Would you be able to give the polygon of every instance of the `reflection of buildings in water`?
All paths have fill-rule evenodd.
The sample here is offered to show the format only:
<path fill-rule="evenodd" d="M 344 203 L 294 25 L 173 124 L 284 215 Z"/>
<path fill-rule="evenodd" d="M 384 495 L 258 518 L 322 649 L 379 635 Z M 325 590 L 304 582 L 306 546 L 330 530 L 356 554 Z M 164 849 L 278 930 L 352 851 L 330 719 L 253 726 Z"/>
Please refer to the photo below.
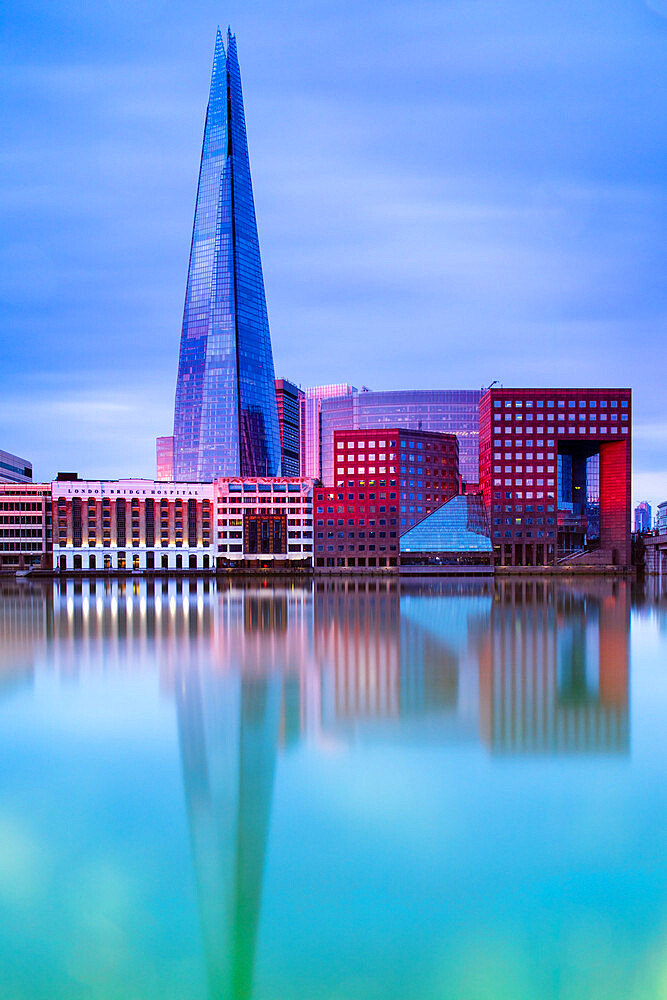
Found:
<path fill-rule="evenodd" d="M 399 596 L 396 582 L 386 581 L 376 582 L 334 580 L 316 583 L 314 603 L 314 644 L 315 656 L 322 675 L 322 702 L 323 724 L 327 726 L 342 719 L 348 720 L 398 715 L 400 704 L 400 681 Z"/>
<path fill-rule="evenodd" d="M 30 675 L 38 648 L 62 675 L 158 668 L 165 693 L 172 693 L 185 668 L 224 673 L 240 669 L 245 676 L 282 675 L 279 739 L 284 746 L 293 746 L 306 734 L 372 734 L 400 723 L 400 732 L 442 741 L 474 738 L 477 733 L 495 750 L 526 752 L 625 749 L 629 746 L 628 697 L 629 583 L 596 580 L 564 585 L 554 580 L 506 581 L 493 584 L 477 581 L 324 580 L 312 585 L 266 587 L 263 581 L 145 579 L 71 579 L 44 584 L 7 582 L 2 585 L 0 667 L 5 677 Z"/>
<path fill-rule="evenodd" d="M 428 582 L 425 586 L 428 596 L 423 600 L 419 586 L 413 582 L 406 588 L 398 587 L 395 581 L 334 580 L 316 582 L 314 603 L 315 655 L 322 674 L 322 726 L 327 732 L 382 736 L 389 725 L 393 736 L 397 730 L 412 737 L 442 741 L 473 737 L 477 729 L 476 669 L 468 659 L 470 629 L 489 608 L 488 586 L 478 582 L 463 585 L 471 605 L 450 600 L 454 595 L 460 597 L 458 584 Z"/>
<path fill-rule="evenodd" d="M 271 590 L 261 584 L 145 578 L 137 581 L 69 580 L 35 588 L 2 588 L 0 667 L 32 671 L 37 650 L 50 646 L 55 667 L 74 676 L 83 670 L 159 669 L 163 690 L 175 699 L 187 809 L 210 996 L 251 996 L 277 752 L 311 735 L 449 741 L 482 740 L 496 753 L 628 752 L 629 745 L 628 683 L 630 585 L 624 582 L 591 581 L 563 585 L 555 581 L 453 581 L 329 580 L 310 585 Z"/>
<path fill-rule="evenodd" d="M 491 602 L 492 583 L 474 580 L 454 581 L 443 580 L 435 586 L 431 583 L 413 593 L 404 589 L 401 600 L 402 671 L 407 681 L 414 675 L 419 689 L 424 684 L 426 697 L 422 700 L 421 715 L 425 717 L 438 712 L 439 739 L 477 741 L 479 728 L 479 683 L 478 656 L 479 634 L 487 634 Z M 434 682 L 439 688 L 439 694 L 435 695 Z"/>
<path fill-rule="evenodd" d="M 238 585 L 207 579 L 68 579 L 52 583 L 54 632 L 53 655 L 56 668 L 69 674 L 158 667 L 165 691 L 173 689 L 175 671 L 185 664 L 214 666 L 221 671 L 242 663 L 246 672 L 284 671 L 298 677 L 312 666 L 312 596 L 309 584 L 267 588 L 262 580 Z"/>
<path fill-rule="evenodd" d="M 38 655 L 43 655 L 53 630 L 53 610 L 49 589 L 34 583 L 7 579 L 0 582 L 0 695 L 13 689 L 18 685 L 31 681 L 34 675 L 34 665 Z"/>
<path fill-rule="evenodd" d="M 187 668 L 177 671 L 175 689 L 184 784 L 210 994 L 211 998 L 227 996 L 242 999 L 251 996 L 253 971 L 278 738 L 284 699 L 284 687 L 281 675 L 275 671 L 264 677 L 234 669 L 223 672 Z"/>
<path fill-rule="evenodd" d="M 640 615 L 654 620 L 658 630 L 662 633 L 667 633 L 667 573 L 660 576 L 650 574 L 642 580 L 638 580 L 633 587 L 633 615 Z"/>
<path fill-rule="evenodd" d="M 629 746 L 629 648 L 630 590 L 628 582 L 588 581 L 565 587 L 554 581 L 520 581 L 497 583 L 488 641 L 480 643 L 480 708 L 482 737 L 494 751 L 514 753 L 561 753 L 628 752 Z"/>
<path fill-rule="evenodd" d="M 309 586 L 267 587 L 259 581 L 235 585 L 207 580 L 68 580 L 55 586 L 57 667 L 74 675 L 86 670 L 109 671 L 158 667 L 163 690 L 175 699 L 185 794 L 210 996 L 250 997 L 277 746 L 290 747 L 300 740 L 319 711 L 317 676 L 312 659 L 312 596 Z"/>

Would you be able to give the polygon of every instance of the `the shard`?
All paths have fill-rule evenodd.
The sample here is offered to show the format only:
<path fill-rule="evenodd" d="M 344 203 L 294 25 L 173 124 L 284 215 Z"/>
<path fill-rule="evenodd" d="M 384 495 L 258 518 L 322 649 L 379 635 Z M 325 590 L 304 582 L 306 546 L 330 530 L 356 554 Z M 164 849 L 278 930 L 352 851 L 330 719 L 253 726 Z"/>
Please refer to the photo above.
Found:
<path fill-rule="evenodd" d="M 280 474 L 280 444 L 273 362 L 249 162 L 241 83 L 235 37 L 228 31 L 226 52 L 221 33 L 218 29 L 204 133 L 181 338 L 174 421 L 174 478 L 179 481 L 209 481 L 218 476 L 274 476 Z"/>

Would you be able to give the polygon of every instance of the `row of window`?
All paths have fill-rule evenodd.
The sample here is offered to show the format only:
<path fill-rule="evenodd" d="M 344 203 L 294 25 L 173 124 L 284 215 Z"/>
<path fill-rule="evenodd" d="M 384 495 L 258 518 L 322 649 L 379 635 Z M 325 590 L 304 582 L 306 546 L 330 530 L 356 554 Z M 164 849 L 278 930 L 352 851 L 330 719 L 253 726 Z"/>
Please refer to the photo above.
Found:
<path fill-rule="evenodd" d="M 372 538 L 397 538 L 397 531 L 387 533 L 386 531 L 378 531 L 380 532 L 370 531 L 367 534 L 363 531 L 356 532 L 347 532 L 347 539 L 353 541 L 357 538 L 359 539 Z M 335 537 L 343 540 L 346 536 L 344 532 L 338 532 L 334 535 L 332 530 L 327 532 L 317 532 L 316 539 L 331 539 Z"/>
<path fill-rule="evenodd" d="M 347 525 L 351 527 L 356 525 L 358 527 L 366 527 L 366 522 L 365 518 L 348 518 Z M 368 525 L 372 527 L 376 526 L 376 521 L 381 525 L 387 524 L 387 519 L 380 518 L 378 519 L 368 519 Z M 336 520 L 336 526 L 344 526 L 345 520 L 341 518 Z M 329 518 L 326 522 L 326 526 L 334 526 L 334 520 Z M 324 527 L 324 520 L 321 519 L 317 521 L 317 527 Z M 396 518 L 389 518 L 388 523 L 392 525 L 396 524 Z"/>
<path fill-rule="evenodd" d="M 378 481 L 374 478 L 367 481 L 365 479 L 355 480 L 347 480 L 347 488 L 351 489 L 358 488 L 377 488 L 375 487 L 385 488 L 388 482 L 390 488 L 395 488 L 397 485 L 397 479 L 387 480 L 382 479 Z M 336 480 L 336 488 L 345 488 L 345 480 Z"/>
<path fill-rule="evenodd" d="M 548 512 L 554 512 L 555 508 L 554 505 L 528 504 L 517 504 L 514 506 L 506 504 L 503 509 L 507 513 L 511 513 L 513 510 L 517 512 L 524 511 L 528 513 L 533 513 L 533 511 L 541 513 L 545 510 Z M 501 512 L 502 508 L 500 504 L 494 504 L 493 509 L 494 513 Z"/>
<path fill-rule="evenodd" d="M 494 440 L 494 446 L 495 450 L 493 454 L 494 460 L 501 460 L 504 454 L 505 459 L 512 459 L 518 461 L 525 459 L 527 461 L 554 461 L 555 455 L 555 451 L 551 450 L 544 452 L 532 452 L 526 451 L 525 456 L 523 454 L 524 442 L 505 441 L 505 446 L 506 452 L 501 451 L 502 445 L 501 440 Z M 531 447 L 533 446 L 526 443 L 526 447 Z M 543 446 L 538 444 L 538 448 Z"/>
<path fill-rule="evenodd" d="M 42 530 L 38 528 L 4 528 L 0 530 L 0 538 L 42 538 Z"/>
<path fill-rule="evenodd" d="M 276 494 L 287 493 L 302 493 L 302 488 L 301 484 L 283 483 L 260 483 L 256 484 L 246 483 L 240 484 L 228 483 L 226 489 L 228 494 L 245 493 L 272 493 Z M 219 494 L 218 499 L 225 500 L 224 494 Z M 303 499 L 310 499 L 304 493 Z"/>
<path fill-rule="evenodd" d="M 244 546 L 236 541 L 235 543 L 224 543 L 219 545 L 218 550 L 221 553 L 233 553 L 244 554 Z M 313 548 L 312 543 L 303 542 L 301 543 L 296 542 L 288 544 L 288 551 L 294 553 L 312 553 Z M 263 557 L 261 558 L 273 557 L 271 553 L 247 553 L 248 557 Z"/>
<path fill-rule="evenodd" d="M 312 502 L 312 497 L 307 498 L 279 496 L 271 497 L 261 496 L 243 496 L 243 498 L 238 497 L 220 498 L 219 503 L 219 509 L 223 507 L 227 504 L 239 504 L 241 501 L 244 505 L 257 504 L 269 504 L 273 506 L 284 504 L 299 504 L 307 506 Z"/>
<path fill-rule="evenodd" d="M 321 552 L 325 551 L 332 552 L 336 550 L 339 552 L 345 552 L 348 548 L 353 551 L 380 551 L 385 552 L 388 550 L 393 552 L 397 552 L 397 545 L 391 545 L 391 546 L 370 544 L 366 547 L 364 544 L 354 547 L 352 546 L 338 545 L 337 548 L 333 545 L 327 545 L 317 544 L 317 551 Z"/>
<path fill-rule="evenodd" d="M 42 545 L 38 542 L 22 542 L 0 541 L 0 552 L 23 552 L 27 551 L 32 552 L 38 552 L 42 551 Z"/>
<path fill-rule="evenodd" d="M 591 413 L 587 415 L 579 414 L 578 419 L 573 414 L 569 415 L 567 423 L 569 433 L 584 433 L 586 423 L 590 424 L 594 430 L 598 420 L 598 414 Z M 508 413 L 504 414 L 505 425 L 495 421 L 494 428 L 496 433 L 500 432 L 504 425 L 506 432 L 509 427 L 515 428 L 518 434 L 521 430 L 522 414 L 513 415 Z M 547 414 L 547 433 L 554 431 L 551 424 L 557 423 L 559 432 L 563 432 L 565 428 L 565 415 L 558 415 L 557 422 L 554 414 Z M 599 424 L 603 425 L 608 421 L 614 423 L 619 423 L 619 416 L 615 413 L 599 413 Z M 544 433 L 544 424 L 535 424 L 535 433 Z M 620 423 L 629 423 L 629 418 L 627 414 L 620 414 Z M 526 426 L 526 432 L 533 432 L 533 426 Z M 526 415 L 527 425 L 533 415 Z"/>
<path fill-rule="evenodd" d="M 534 523 L 538 525 L 542 525 L 545 523 L 545 519 L 542 517 L 532 518 L 534 517 L 516 517 L 514 520 L 514 524 L 519 525 L 523 524 L 530 525 Z M 512 525 L 513 521 L 511 518 L 494 518 L 494 525 L 499 526 L 504 523 L 507 526 Z M 551 525 L 555 524 L 554 518 L 547 518 L 546 520 L 546 524 Z"/>
<path fill-rule="evenodd" d="M 41 502 L 19 501 L 2 501 L 0 504 L 0 511 L 41 511 L 43 508 Z"/>
<path fill-rule="evenodd" d="M 336 450 L 370 449 L 370 450 L 387 448 L 396 448 L 397 444 L 396 440 L 378 440 L 376 445 L 376 440 L 366 440 L 362 438 L 354 438 L 346 441 L 336 440 Z M 399 446 L 402 449 L 432 450 L 437 451 L 446 450 L 450 452 L 455 450 L 455 443 L 451 440 L 420 441 L 408 440 L 401 438 Z"/>
<path fill-rule="evenodd" d="M 507 538 L 534 538 L 532 537 L 541 538 L 547 538 L 551 537 L 552 533 L 538 530 L 534 533 L 531 531 L 522 532 L 518 531 L 513 534 L 511 531 L 505 531 L 503 536 L 500 531 L 494 530 L 493 534 L 494 538 L 499 538 L 503 537 Z"/>
<path fill-rule="evenodd" d="M 497 409 L 501 408 L 508 409 L 514 408 L 518 409 L 522 408 L 531 409 L 534 405 L 536 409 L 547 408 L 555 408 L 562 409 L 566 408 L 566 400 L 523 400 L 519 399 L 513 400 L 501 400 L 495 399 L 493 408 Z M 619 400 L 579 400 L 578 402 L 574 400 L 567 400 L 567 409 L 578 407 L 582 408 L 587 406 L 591 408 L 619 408 Z M 620 400 L 620 407 L 626 409 L 630 406 L 628 400 Z"/>

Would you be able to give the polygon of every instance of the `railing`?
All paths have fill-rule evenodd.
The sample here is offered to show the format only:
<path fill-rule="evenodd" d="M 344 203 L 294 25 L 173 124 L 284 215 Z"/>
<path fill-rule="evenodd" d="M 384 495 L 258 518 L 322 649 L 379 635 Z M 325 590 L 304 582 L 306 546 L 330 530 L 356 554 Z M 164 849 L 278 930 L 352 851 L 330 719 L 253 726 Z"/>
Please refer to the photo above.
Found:
<path fill-rule="evenodd" d="M 578 549 L 573 550 L 567 553 L 556 560 L 556 563 L 559 564 L 566 562 L 573 558 L 595 550 L 592 548 L 587 547 L 589 546 L 585 546 Z"/>

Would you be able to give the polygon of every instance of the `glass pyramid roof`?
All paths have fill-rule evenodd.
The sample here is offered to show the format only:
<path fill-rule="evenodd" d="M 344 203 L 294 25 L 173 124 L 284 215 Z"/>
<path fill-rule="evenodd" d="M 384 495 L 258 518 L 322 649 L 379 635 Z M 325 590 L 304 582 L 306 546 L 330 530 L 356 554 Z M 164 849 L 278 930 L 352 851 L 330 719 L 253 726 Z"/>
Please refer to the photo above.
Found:
<path fill-rule="evenodd" d="M 487 516 L 482 496 L 471 496 L 459 495 L 452 498 L 403 534 L 400 539 L 400 553 L 461 552 L 492 553 L 493 549 L 491 542 Z"/>

